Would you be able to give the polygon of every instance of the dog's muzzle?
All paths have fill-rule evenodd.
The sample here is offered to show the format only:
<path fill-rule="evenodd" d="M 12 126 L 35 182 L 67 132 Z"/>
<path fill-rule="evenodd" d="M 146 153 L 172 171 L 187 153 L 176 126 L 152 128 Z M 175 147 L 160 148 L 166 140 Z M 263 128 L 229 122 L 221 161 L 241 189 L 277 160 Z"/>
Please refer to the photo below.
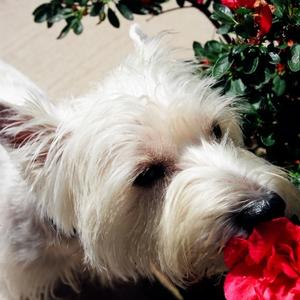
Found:
<path fill-rule="evenodd" d="M 268 192 L 258 198 L 254 199 L 243 209 L 237 214 L 236 219 L 236 224 L 247 231 L 251 231 L 256 225 L 262 222 L 271 220 L 275 218 L 285 216 L 285 211 L 286 205 L 283 199 L 277 194 L 273 192 Z"/>

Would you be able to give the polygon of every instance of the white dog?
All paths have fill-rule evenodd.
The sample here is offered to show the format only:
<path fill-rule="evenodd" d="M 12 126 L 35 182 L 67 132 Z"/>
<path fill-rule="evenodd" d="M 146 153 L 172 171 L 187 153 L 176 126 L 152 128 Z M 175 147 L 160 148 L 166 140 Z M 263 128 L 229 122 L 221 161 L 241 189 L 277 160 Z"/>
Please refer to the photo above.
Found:
<path fill-rule="evenodd" d="M 173 60 L 170 50 L 162 46 L 161 37 L 147 38 L 136 25 L 132 27 L 131 34 L 137 49 L 90 94 L 55 105 L 49 101 L 41 91 L 15 70 L 3 63 L 0 66 L 0 134 L 2 145 L 0 164 L 0 299 L 10 300 L 33 299 L 50 299 L 57 282 L 62 281 L 77 290 L 77 275 L 88 274 L 99 277 L 103 281 L 135 279 L 141 276 L 152 277 L 152 266 L 166 274 L 175 283 L 181 285 L 225 270 L 222 258 L 222 249 L 227 240 L 234 235 L 247 233 L 256 223 L 276 217 L 300 212 L 299 194 L 286 178 L 283 171 L 242 148 L 242 135 L 235 100 L 212 89 L 212 79 L 199 79 L 194 65 Z"/>

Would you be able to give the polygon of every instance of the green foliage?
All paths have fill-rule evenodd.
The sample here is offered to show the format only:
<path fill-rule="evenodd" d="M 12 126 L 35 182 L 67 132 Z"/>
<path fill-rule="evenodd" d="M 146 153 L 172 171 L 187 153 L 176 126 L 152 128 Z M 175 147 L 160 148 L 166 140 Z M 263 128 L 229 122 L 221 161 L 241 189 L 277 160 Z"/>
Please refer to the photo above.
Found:
<path fill-rule="evenodd" d="M 209 41 L 203 45 L 195 41 L 193 45 L 195 55 L 204 72 L 215 77 L 218 81 L 217 86 L 222 88 L 224 93 L 239 96 L 245 99 L 247 110 L 245 114 L 244 131 L 248 147 L 258 154 L 263 155 L 271 161 L 289 169 L 293 181 L 300 187 L 300 171 L 299 167 L 300 149 L 300 98 L 299 94 L 300 68 L 300 36 L 299 32 L 300 14 L 300 1 L 283 1 L 273 0 L 270 6 L 264 9 L 270 9 L 271 18 L 261 15 L 257 19 L 257 15 L 260 11 L 258 7 L 248 8 L 243 7 L 232 9 L 220 4 L 215 4 L 212 18 L 220 23 L 219 32 L 228 33 L 235 37 L 229 44 L 221 41 Z M 263 18 L 267 24 L 260 23 Z"/>
<path fill-rule="evenodd" d="M 119 17 L 121 16 L 129 20 L 134 20 L 134 14 L 151 14 L 158 15 L 162 10 L 162 3 L 169 0 L 118 0 L 120 1 L 108 0 L 51 0 L 47 3 L 42 4 L 35 9 L 33 13 L 35 23 L 41 23 L 46 22 L 49 29 L 51 27 L 56 23 L 64 20 L 66 24 L 59 35 L 58 39 L 65 37 L 71 30 L 76 34 L 81 34 L 83 30 L 82 19 L 87 16 L 98 18 L 98 24 L 102 23 L 106 18 L 112 26 L 116 28 L 120 27 L 120 22 Z M 183 1 L 178 1 L 179 3 L 183 3 Z"/>
<path fill-rule="evenodd" d="M 179 8 L 190 4 L 205 14 L 216 27 L 218 32 L 224 39 L 207 41 L 203 46 L 198 42 L 193 42 L 193 48 L 201 72 L 213 76 L 217 79 L 216 87 L 220 87 L 225 94 L 237 95 L 243 99 L 247 109 L 245 113 L 244 132 L 247 146 L 258 155 L 263 155 L 269 160 L 290 170 L 291 179 L 300 187 L 300 169 L 299 165 L 300 157 L 300 98 L 299 94 L 300 70 L 300 0 L 268 0 L 264 1 L 226 0 L 175 0 Z M 163 10 L 162 4 L 168 0 L 52 0 L 39 6 L 33 13 L 35 22 L 40 23 L 46 22 L 48 27 L 63 20 L 66 24 L 58 38 L 63 38 L 71 31 L 78 35 L 83 31 L 82 18 L 86 16 L 97 17 L 100 23 L 106 19 L 116 28 L 120 26 L 120 16 L 128 20 L 133 20 L 135 14 L 160 14 Z"/>
<path fill-rule="evenodd" d="M 289 174 L 292 182 L 300 189 L 300 162 L 296 162 L 298 163 L 292 168 L 291 169 Z"/>

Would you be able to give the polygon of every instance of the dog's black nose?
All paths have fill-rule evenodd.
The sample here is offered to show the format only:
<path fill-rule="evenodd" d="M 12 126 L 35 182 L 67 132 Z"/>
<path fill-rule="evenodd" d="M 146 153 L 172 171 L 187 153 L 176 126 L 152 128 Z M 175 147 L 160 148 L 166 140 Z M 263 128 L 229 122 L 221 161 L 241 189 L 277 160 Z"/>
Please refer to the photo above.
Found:
<path fill-rule="evenodd" d="M 255 226 L 261 222 L 271 220 L 277 217 L 284 216 L 286 205 L 283 199 L 277 194 L 273 192 L 269 192 L 253 200 L 242 210 L 237 214 L 236 219 L 236 223 L 241 227 L 247 230 L 247 231 L 252 230 Z"/>

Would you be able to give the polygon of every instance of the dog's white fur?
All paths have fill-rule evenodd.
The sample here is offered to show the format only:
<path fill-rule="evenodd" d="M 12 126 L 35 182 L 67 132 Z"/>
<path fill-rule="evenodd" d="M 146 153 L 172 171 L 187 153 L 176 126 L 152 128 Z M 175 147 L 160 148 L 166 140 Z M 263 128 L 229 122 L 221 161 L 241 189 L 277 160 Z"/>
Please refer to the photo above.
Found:
<path fill-rule="evenodd" d="M 53 105 L 41 91 L 19 73 L 4 63 L 0 64 L 0 123 L 2 144 L 0 163 L 0 300 L 41 299 L 42 294 L 50 296 L 58 279 L 77 289 L 77 275 L 84 272 L 98 276 L 104 281 L 151 276 L 152 265 L 164 272 L 176 283 L 181 284 L 224 270 L 221 250 L 228 239 L 235 234 L 242 234 L 243 230 L 234 224 L 232 216 L 266 191 L 274 191 L 287 202 L 287 214 L 300 212 L 299 196 L 296 190 L 288 181 L 283 171 L 242 148 L 242 135 L 235 100 L 211 89 L 212 79 L 199 79 L 192 64 L 174 60 L 169 50 L 162 45 L 161 36 L 149 38 L 134 25 L 131 34 L 137 49 L 93 91 L 85 96 Z M 149 187 L 138 187 L 134 179 L 149 166 L 157 164 L 164 167 L 166 175 Z M 224 135 L 221 141 L 215 141 L 211 129 L 216 122 L 220 124 Z"/>

